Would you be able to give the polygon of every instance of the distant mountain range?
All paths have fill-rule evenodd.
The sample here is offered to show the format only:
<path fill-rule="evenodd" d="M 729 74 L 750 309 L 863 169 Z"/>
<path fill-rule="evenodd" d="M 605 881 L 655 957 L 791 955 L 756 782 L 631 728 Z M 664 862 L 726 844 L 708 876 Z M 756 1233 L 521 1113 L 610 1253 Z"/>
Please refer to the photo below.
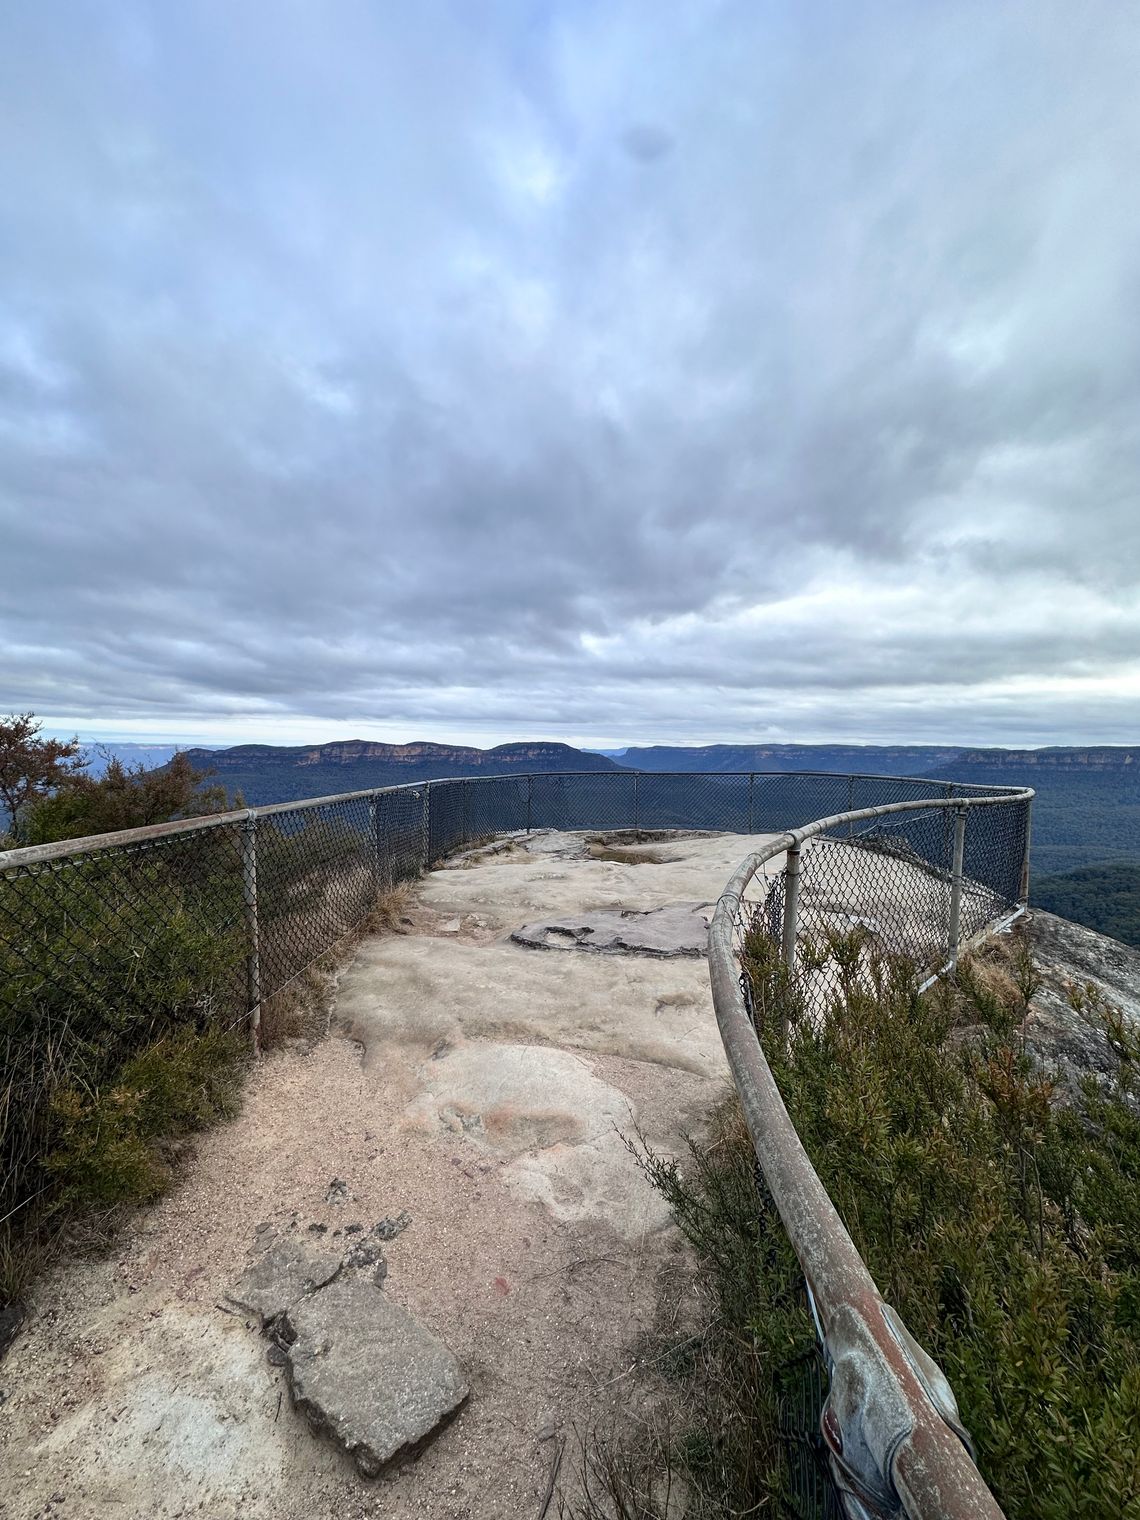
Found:
<path fill-rule="evenodd" d="M 244 745 L 222 750 L 193 749 L 186 751 L 194 767 L 211 772 L 211 782 L 242 793 L 247 804 L 255 806 L 390 785 L 449 777 L 556 771 L 576 772 L 622 769 L 611 759 L 556 742 L 509 743 L 488 749 L 423 742 L 402 745 L 365 741 L 337 741 L 317 746 L 284 747 L 265 745 Z"/>
<path fill-rule="evenodd" d="M 648 771 L 695 771 L 715 773 L 747 771 L 815 771 L 884 775 L 926 775 L 960 757 L 963 748 L 939 746 L 813 745 L 787 744 L 741 745 L 720 744 L 700 747 L 662 746 L 626 749 L 619 760 L 623 767 Z"/>
<path fill-rule="evenodd" d="M 426 742 L 399 745 L 366 741 L 340 741 L 296 747 L 248 744 L 221 750 L 189 749 L 191 762 L 252 806 L 445 777 L 537 772 L 623 771 L 812 771 L 934 777 L 948 781 L 1032 785 L 1037 792 L 1033 816 L 1033 869 L 1054 901 L 1070 891 L 1067 873 L 1113 865 L 1114 891 L 1121 891 L 1132 871 L 1140 884 L 1140 747 L 1068 746 L 1029 750 L 921 745 L 788 744 L 631 747 L 615 757 L 554 742 L 517 742 L 486 749 Z M 1086 901 L 1104 886 L 1100 875 L 1076 883 L 1077 896 Z M 159 746 L 114 746 L 126 761 L 142 757 Z M 1091 907 L 1079 921 L 1093 923 Z"/>
<path fill-rule="evenodd" d="M 816 770 L 843 773 L 910 776 L 934 776 L 949 780 L 975 780 L 978 770 L 1001 771 L 1003 784 L 1017 783 L 1019 777 L 1010 773 L 1023 772 L 1026 785 L 1034 785 L 1032 773 L 1048 771 L 1140 771 L 1140 748 L 1110 747 L 1055 747 L 1040 749 L 972 749 L 959 746 L 806 745 L 794 744 L 742 745 L 721 744 L 701 747 L 661 746 L 627 749 L 619 754 L 623 767 L 647 771 L 694 770 L 703 772 Z"/>

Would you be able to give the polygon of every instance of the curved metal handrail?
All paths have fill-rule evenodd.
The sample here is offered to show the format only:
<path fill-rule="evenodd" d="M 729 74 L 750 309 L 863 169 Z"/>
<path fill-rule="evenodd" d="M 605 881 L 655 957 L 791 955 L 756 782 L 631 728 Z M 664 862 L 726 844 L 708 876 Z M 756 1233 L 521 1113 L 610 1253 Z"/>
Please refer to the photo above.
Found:
<path fill-rule="evenodd" d="M 713 999 L 720 1032 L 746 1122 L 764 1178 L 803 1270 L 831 1366 L 830 1389 L 821 1424 L 841 1489 L 860 1506 L 849 1513 L 869 1515 L 903 1512 L 911 1520 L 1001 1520 L 1001 1511 L 972 1460 L 951 1389 L 939 1368 L 914 1340 L 881 1295 L 803 1147 L 779 1091 L 746 1006 L 733 941 L 734 926 L 748 885 L 769 861 L 834 828 L 890 814 L 938 808 L 953 810 L 1031 802 L 1034 791 L 1013 789 L 997 794 L 896 803 L 831 816 L 772 838 L 740 864 L 719 899 L 710 926 L 708 948 Z"/>

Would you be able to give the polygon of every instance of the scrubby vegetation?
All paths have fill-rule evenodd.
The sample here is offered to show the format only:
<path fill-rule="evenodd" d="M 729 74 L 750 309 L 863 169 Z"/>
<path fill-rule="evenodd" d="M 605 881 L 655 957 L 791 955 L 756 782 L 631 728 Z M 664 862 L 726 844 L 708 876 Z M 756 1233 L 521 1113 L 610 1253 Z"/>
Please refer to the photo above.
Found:
<path fill-rule="evenodd" d="M 180 1137 L 232 1110 L 250 1039 L 247 911 L 244 896 L 241 823 L 233 820 L 161 840 L 12 866 L 0 877 L 0 1305 L 21 1292 L 49 1250 L 68 1235 L 104 1230 L 125 1206 L 150 1201 L 168 1185 Z M 390 921 L 406 906 L 399 886 L 380 892 L 372 834 L 316 813 L 299 820 L 264 820 L 258 831 L 259 920 L 263 1037 L 269 1041 L 322 1031 L 330 965 L 351 934 Z M 72 771 L 56 775 L 25 726 L 18 735 L 26 771 L 39 781 L 22 792 L 15 823 L 23 843 L 151 823 L 225 804 L 224 793 L 202 798 L 199 775 L 187 765 L 139 775 L 112 764 L 98 781 Z"/>
<path fill-rule="evenodd" d="M 70 1229 L 106 1224 L 122 1206 L 152 1199 L 166 1186 L 179 1137 L 232 1109 L 249 1038 L 239 1025 L 246 1007 L 240 871 L 233 838 L 219 829 L 188 846 L 81 856 L 62 863 L 17 868 L 0 878 L 0 1305 L 20 1292 L 53 1242 Z M 0 794 L 13 844 L 38 843 L 156 822 L 226 806 L 222 791 L 200 792 L 201 775 L 184 762 L 161 774 L 111 765 L 100 779 L 89 778 L 74 743 L 43 740 L 32 714 L 0 720 Z"/>
<path fill-rule="evenodd" d="M 1020 1030 L 1036 979 L 1025 942 L 1004 966 L 985 956 L 963 966 L 956 983 L 917 997 L 912 965 L 862 956 L 865 973 L 850 978 L 821 1027 L 793 1014 L 791 1041 L 779 1052 L 773 1035 L 790 993 L 774 945 L 759 929 L 748 937 L 746 963 L 775 1075 L 806 1148 L 884 1294 L 950 1377 L 984 1474 L 1011 1520 L 1059 1520 L 1076 1514 L 1140 1517 L 1140 1047 L 1117 1013 L 1086 991 L 1073 994 L 1080 1015 L 1102 1023 L 1118 1060 L 1114 1081 L 1064 1095 L 1023 1053 Z M 780 1426 L 808 1430 L 812 1419 L 793 1410 L 813 1372 L 813 1336 L 794 1260 L 773 1209 L 755 1186 L 752 1148 L 733 1102 L 682 1167 L 649 1155 L 645 1162 L 696 1252 L 713 1306 L 684 1380 L 688 1430 L 641 1453 L 690 1487 L 690 1517 L 785 1511 L 808 1475 Z M 578 1513 L 663 1517 L 646 1464 L 593 1451 L 593 1488 L 608 1491 Z M 833 948 L 850 965 L 853 947 L 846 935 Z"/>
<path fill-rule="evenodd" d="M 122 891 L 123 860 L 95 858 L 71 864 L 63 883 L 50 874 L 0 881 L 0 1272 L 0 1303 L 18 1294 L 59 1232 L 122 1205 L 156 1197 L 169 1177 L 170 1148 L 180 1135 L 231 1109 L 249 1035 L 233 1025 L 242 1012 L 243 943 L 232 911 L 228 919 L 208 870 L 192 879 L 158 860 L 129 861 L 132 892 L 123 901 L 144 906 L 115 921 L 106 908 Z M 208 894 L 216 910 L 208 921 L 198 907 Z"/>

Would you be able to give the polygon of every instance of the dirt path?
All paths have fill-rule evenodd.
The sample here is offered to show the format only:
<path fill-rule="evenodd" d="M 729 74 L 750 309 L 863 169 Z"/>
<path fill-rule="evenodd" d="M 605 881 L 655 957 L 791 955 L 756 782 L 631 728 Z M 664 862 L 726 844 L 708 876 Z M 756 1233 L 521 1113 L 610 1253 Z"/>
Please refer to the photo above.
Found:
<path fill-rule="evenodd" d="M 240 1118 L 202 1138 L 184 1181 L 168 1199 L 141 1214 L 108 1260 L 72 1263 L 39 1285 L 30 1324 L 0 1367 L 0 1516 L 206 1516 L 246 1520 L 429 1516 L 450 1520 L 537 1515 L 559 1435 L 609 1418 L 635 1384 L 631 1374 L 659 1308 L 659 1274 L 678 1249 L 675 1233 L 623 1144 L 637 1126 L 655 1147 L 669 1149 L 700 1122 L 726 1077 L 702 959 L 522 947 L 509 937 L 521 925 L 608 908 L 646 910 L 678 903 L 711 903 L 754 841 L 734 836 L 694 837 L 592 859 L 583 836 L 547 834 L 435 871 L 416 887 L 402 933 L 365 941 L 341 980 L 331 1036 L 310 1052 L 271 1055 L 252 1076 Z M 387 1291 L 447 1342 L 469 1374 L 471 1401 L 419 1459 L 392 1476 L 368 1483 L 292 1411 L 283 1375 L 248 1322 L 221 1307 L 261 1223 L 338 1240 L 404 1210 L 412 1223 L 387 1246 Z"/>

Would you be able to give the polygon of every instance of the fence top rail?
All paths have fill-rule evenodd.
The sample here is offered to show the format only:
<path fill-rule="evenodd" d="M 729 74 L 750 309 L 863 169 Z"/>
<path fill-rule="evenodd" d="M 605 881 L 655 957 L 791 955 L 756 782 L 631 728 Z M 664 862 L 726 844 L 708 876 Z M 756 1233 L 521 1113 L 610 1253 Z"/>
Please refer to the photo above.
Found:
<path fill-rule="evenodd" d="M 415 792 L 435 786 L 508 780 L 525 781 L 540 779 L 643 777 L 714 779 L 718 777 L 763 777 L 767 778 L 830 777 L 852 781 L 878 781 L 953 788 L 967 787 L 983 795 L 967 797 L 926 798 L 833 816 L 798 831 L 804 838 L 838 822 L 909 808 L 1031 799 L 1034 792 L 1011 787 L 987 787 L 920 777 L 900 777 L 821 771 L 687 772 L 629 771 L 511 772 L 490 776 L 435 778 L 233 810 L 129 829 L 0 851 L 0 871 L 154 841 L 216 827 L 403 792 Z"/>

